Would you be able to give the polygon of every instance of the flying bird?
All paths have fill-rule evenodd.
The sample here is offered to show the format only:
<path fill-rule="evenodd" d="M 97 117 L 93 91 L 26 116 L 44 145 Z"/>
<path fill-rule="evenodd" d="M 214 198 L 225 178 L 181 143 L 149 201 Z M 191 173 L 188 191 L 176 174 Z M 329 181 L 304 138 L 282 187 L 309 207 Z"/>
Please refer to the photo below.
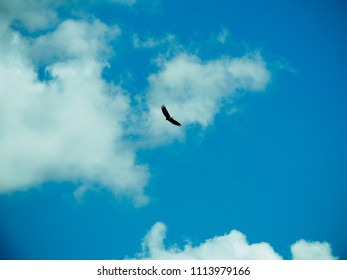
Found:
<path fill-rule="evenodd" d="M 163 114 L 168 121 L 177 126 L 181 126 L 181 124 L 179 122 L 172 118 L 164 105 L 163 104 L 161 108 L 163 113 Z"/>

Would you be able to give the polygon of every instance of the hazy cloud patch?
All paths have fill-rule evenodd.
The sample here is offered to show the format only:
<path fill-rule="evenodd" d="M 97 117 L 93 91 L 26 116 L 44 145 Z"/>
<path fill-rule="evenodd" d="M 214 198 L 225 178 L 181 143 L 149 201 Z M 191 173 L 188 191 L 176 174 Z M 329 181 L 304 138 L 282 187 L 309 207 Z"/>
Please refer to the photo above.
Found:
<path fill-rule="evenodd" d="M 108 0 L 111 2 L 118 4 L 119 4 L 130 6 L 134 6 L 132 5 L 136 4 L 137 0 Z"/>
<path fill-rule="evenodd" d="M 223 27 L 221 31 L 218 33 L 216 38 L 219 43 L 224 44 L 225 44 L 228 39 L 230 36 L 230 32 L 227 28 Z"/>

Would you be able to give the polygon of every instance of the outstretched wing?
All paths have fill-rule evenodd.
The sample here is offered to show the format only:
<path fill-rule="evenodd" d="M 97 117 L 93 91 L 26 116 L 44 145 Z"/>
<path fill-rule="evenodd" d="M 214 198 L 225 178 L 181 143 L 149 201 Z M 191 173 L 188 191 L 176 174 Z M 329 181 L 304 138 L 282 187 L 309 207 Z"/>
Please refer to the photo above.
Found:
<path fill-rule="evenodd" d="M 168 119 L 168 121 L 175 125 L 180 126 L 182 125 L 177 121 L 171 117 L 172 118 Z"/>
<path fill-rule="evenodd" d="M 171 117 L 168 111 L 164 105 L 163 104 L 161 108 L 163 113 L 163 114 L 168 121 L 177 126 L 181 126 L 181 124 L 177 121 Z"/>
<path fill-rule="evenodd" d="M 166 108 L 163 104 L 161 108 L 163 113 L 163 114 L 168 121 L 171 117 Z"/>

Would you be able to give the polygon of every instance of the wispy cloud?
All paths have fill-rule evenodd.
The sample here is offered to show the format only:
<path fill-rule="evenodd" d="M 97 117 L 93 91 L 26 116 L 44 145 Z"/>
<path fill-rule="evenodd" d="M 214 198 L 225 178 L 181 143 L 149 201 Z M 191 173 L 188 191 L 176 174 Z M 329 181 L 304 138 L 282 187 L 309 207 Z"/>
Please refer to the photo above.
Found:
<path fill-rule="evenodd" d="M 100 62 L 108 58 L 112 53 L 112 48 L 108 45 L 120 36 L 122 30 L 117 26 L 108 26 L 98 20 L 89 21 L 81 20 L 74 20 L 68 19 L 59 24 L 53 32 L 50 32 L 31 40 L 30 57 L 37 63 L 51 64 L 52 63 L 76 59 L 77 60 L 81 60 L 89 58 Z"/>
<path fill-rule="evenodd" d="M 165 224 L 161 222 L 156 222 L 144 238 L 142 244 L 142 252 L 136 255 L 138 259 L 169 259 L 202 260 L 223 259 L 246 260 L 264 260 L 268 259 L 277 260 L 284 258 L 276 252 L 270 244 L 265 242 L 250 244 L 247 240 L 245 235 L 237 230 L 233 230 L 229 233 L 221 236 L 216 236 L 206 240 L 197 246 L 192 246 L 189 242 L 181 250 L 177 245 L 165 246 L 164 242 L 166 235 L 167 228 Z M 325 242 L 309 242 L 302 240 L 291 246 L 293 259 L 335 259 L 331 252 L 330 245 Z"/>
<path fill-rule="evenodd" d="M 221 42 L 219 43 L 224 44 L 227 40 L 230 35 L 230 31 L 227 28 L 223 27 L 221 31 L 217 34 L 217 38 L 216 38 L 218 42 Z"/>

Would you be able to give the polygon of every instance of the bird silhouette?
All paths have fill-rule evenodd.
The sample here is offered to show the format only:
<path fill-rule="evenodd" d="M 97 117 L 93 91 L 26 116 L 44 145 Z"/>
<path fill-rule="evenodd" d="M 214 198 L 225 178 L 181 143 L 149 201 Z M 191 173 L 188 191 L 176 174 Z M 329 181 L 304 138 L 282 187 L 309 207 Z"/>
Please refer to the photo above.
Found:
<path fill-rule="evenodd" d="M 171 117 L 168 111 L 164 105 L 162 105 L 161 110 L 162 108 L 162 112 L 166 119 L 168 121 L 177 126 L 181 126 L 181 123 L 180 123 Z"/>

